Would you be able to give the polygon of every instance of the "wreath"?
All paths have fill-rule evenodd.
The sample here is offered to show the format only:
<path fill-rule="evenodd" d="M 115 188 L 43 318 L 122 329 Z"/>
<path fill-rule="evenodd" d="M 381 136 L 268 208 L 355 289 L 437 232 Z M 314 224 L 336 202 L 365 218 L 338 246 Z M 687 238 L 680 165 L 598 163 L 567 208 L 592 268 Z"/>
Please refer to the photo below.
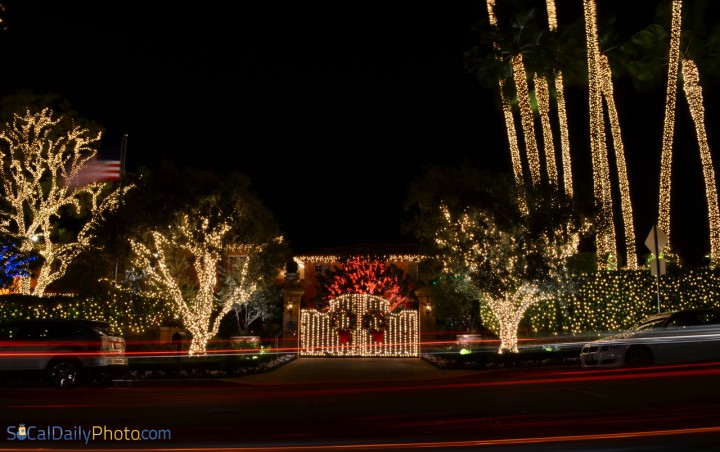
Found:
<path fill-rule="evenodd" d="M 329 313 L 330 324 L 333 329 L 338 330 L 354 330 L 357 324 L 357 315 L 351 311 L 345 310 L 336 310 Z M 347 318 L 347 327 L 343 327 L 343 318 Z"/>
<path fill-rule="evenodd" d="M 370 309 L 363 315 L 362 320 L 362 328 L 372 331 L 381 331 L 387 329 L 388 324 L 386 312 L 375 309 Z"/>

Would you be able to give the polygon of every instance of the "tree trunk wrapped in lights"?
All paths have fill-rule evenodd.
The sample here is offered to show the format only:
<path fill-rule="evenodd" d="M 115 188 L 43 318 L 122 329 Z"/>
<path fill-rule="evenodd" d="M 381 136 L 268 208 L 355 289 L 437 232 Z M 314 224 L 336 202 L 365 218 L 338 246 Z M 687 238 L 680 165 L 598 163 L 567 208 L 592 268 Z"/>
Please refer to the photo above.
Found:
<path fill-rule="evenodd" d="M 499 349 L 499 353 L 510 352 L 514 353 L 518 352 L 518 339 L 517 334 L 520 323 L 527 309 L 532 305 L 543 299 L 542 295 L 537 286 L 531 283 L 524 283 L 513 292 L 506 294 L 500 298 L 486 299 L 488 305 L 498 323 L 499 335 L 501 342 Z"/>
<path fill-rule="evenodd" d="M 0 132 L 0 140 L 6 143 L 6 152 L 0 151 L 0 178 L 2 182 L 2 196 L 6 203 L 1 213 L 4 221 L 0 222 L 0 232 L 25 237 L 22 252 L 30 252 L 34 246 L 43 259 L 33 288 L 30 277 L 20 278 L 19 293 L 43 296 L 49 284 L 63 277 L 68 267 L 81 252 L 90 248 L 95 229 L 103 219 L 104 215 L 117 208 L 121 193 L 127 191 L 130 187 L 111 189 L 105 181 L 82 177 L 94 161 L 97 151 L 95 147 L 101 139 L 101 133 L 93 134 L 87 129 L 74 125 L 67 127 L 63 125 L 62 119 L 47 108 L 33 114 L 28 110 L 23 116 L 17 115 Z M 68 209 L 83 219 L 80 229 L 70 240 L 60 240 L 58 220 Z"/>

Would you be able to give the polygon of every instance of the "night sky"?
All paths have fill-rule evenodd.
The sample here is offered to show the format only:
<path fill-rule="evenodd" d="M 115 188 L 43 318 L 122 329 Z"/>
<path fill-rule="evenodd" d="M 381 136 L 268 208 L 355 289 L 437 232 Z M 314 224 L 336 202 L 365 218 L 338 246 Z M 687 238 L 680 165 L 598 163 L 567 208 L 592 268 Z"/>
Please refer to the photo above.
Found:
<path fill-rule="evenodd" d="M 69 100 L 78 113 L 107 127 L 103 147 L 109 149 L 128 133 L 127 169 L 132 171 L 141 166 L 152 167 L 162 160 L 220 172 L 236 171 L 246 174 L 298 253 L 354 243 L 391 243 L 412 240 L 400 235 L 399 226 L 410 180 L 427 165 L 470 163 L 494 171 L 509 172 L 510 158 L 497 93 L 480 85 L 463 67 L 463 53 L 475 43 L 474 23 L 488 21 L 484 0 L 325 2 L 238 2 L 213 0 L 191 3 L 162 1 L 138 2 L 123 0 L 81 1 L 3 0 L 7 30 L 0 34 L 2 64 L 0 96 L 27 88 L 40 92 L 56 92 Z M 631 181 L 639 252 L 657 213 L 657 184 L 665 91 L 640 94 L 619 85 L 617 91 Z M 707 243 L 683 239 L 708 236 L 701 208 L 704 196 L 697 143 L 690 127 L 679 125 L 676 151 L 677 173 L 688 176 L 673 193 L 673 204 L 695 209 L 681 214 L 683 221 L 673 224 L 673 242 L 695 257 L 708 251 Z M 657 1 L 598 1 L 598 8 L 617 11 L 626 28 L 650 18 Z M 576 139 L 586 139 L 587 94 L 577 90 L 568 101 Z M 717 124 L 719 112 L 708 104 L 706 122 L 715 164 L 720 140 L 711 124 Z M 559 0 L 560 23 L 581 11 L 582 1 Z M 577 175 L 576 184 L 591 184 L 589 176 Z M 679 99 L 678 110 L 688 109 Z"/>

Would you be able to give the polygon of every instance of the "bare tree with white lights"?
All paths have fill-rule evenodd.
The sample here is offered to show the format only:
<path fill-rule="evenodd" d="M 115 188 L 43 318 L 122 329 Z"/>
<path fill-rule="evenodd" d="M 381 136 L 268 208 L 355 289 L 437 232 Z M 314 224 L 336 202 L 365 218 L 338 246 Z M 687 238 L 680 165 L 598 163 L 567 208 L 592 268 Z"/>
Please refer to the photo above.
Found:
<path fill-rule="evenodd" d="M 235 303 L 247 299 L 254 290 L 255 281 L 242 277 L 232 291 L 235 296 L 223 296 L 219 303 L 220 287 L 219 268 L 229 250 L 241 248 L 248 254 L 261 252 L 268 243 L 255 243 L 246 238 L 242 239 L 236 234 L 238 225 L 252 223 L 249 212 L 240 202 L 232 204 L 231 208 L 216 196 L 207 196 L 187 211 L 176 214 L 168 226 L 152 228 L 144 237 L 132 238 L 130 242 L 133 253 L 133 265 L 146 271 L 146 294 L 168 300 L 171 308 L 180 318 L 192 337 L 189 353 L 193 355 L 204 354 L 208 343 L 218 332 L 222 318 L 230 311 Z"/>
<path fill-rule="evenodd" d="M 75 258 L 84 250 L 89 248 L 96 228 L 107 213 L 117 208 L 121 191 L 127 191 L 130 187 L 114 188 L 105 182 L 87 176 L 87 169 L 94 164 L 97 151 L 95 147 L 101 139 L 101 133 L 91 133 L 88 129 L 74 125 L 67 127 L 62 124 L 62 118 L 47 108 L 32 114 L 28 108 L 23 116 L 15 114 L 12 121 L 7 123 L 0 132 L 0 174 L 3 203 L 0 207 L 0 232 L 25 238 L 22 252 L 28 252 L 35 246 L 43 259 L 35 284 L 31 288 L 31 277 L 21 277 L 18 285 L 20 293 L 43 295 L 51 283 L 61 278 Z M 60 220 L 66 216 L 73 216 L 73 222 L 79 228 L 76 232 L 63 228 Z"/>

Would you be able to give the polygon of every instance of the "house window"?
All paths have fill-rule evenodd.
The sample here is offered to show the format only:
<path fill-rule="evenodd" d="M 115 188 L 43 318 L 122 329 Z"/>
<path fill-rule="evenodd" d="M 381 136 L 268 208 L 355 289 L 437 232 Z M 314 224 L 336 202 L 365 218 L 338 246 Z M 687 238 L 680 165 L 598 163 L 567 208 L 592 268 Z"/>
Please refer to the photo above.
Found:
<path fill-rule="evenodd" d="M 324 272 L 325 268 L 323 265 L 315 265 L 314 268 L 315 273 L 317 274 L 321 274 Z"/>

